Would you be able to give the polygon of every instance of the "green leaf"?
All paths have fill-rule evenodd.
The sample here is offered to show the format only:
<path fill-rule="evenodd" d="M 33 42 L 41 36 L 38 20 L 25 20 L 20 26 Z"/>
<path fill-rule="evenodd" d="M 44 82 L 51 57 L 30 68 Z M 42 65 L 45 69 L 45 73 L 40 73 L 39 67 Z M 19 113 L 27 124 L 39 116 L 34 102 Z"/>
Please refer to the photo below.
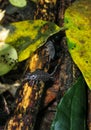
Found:
<path fill-rule="evenodd" d="M 18 58 L 16 50 L 10 45 L 2 43 L 0 43 L 0 76 L 5 74 L 11 70 L 15 65 L 17 61 Z"/>
<path fill-rule="evenodd" d="M 60 28 L 61 27 L 59 27 L 53 23 L 45 21 L 39 20 L 29 20 L 31 21 L 26 21 L 13 23 L 6 28 L 11 31 L 9 33 L 9 34 L 5 42 L 9 44 L 14 46 L 16 49 L 18 53 L 19 57 L 19 61 L 21 61 L 27 59 L 30 55 L 47 41 L 48 37 L 49 37 L 54 34 L 58 32 L 59 32 Z"/>
<path fill-rule="evenodd" d="M 51 130 L 87 130 L 86 127 L 86 96 L 85 83 L 83 78 L 81 76 L 77 81 L 65 94 L 58 105 L 57 110 L 54 121 L 53 122 L 51 128 Z"/>
<path fill-rule="evenodd" d="M 74 4 L 67 9 L 65 15 L 65 26 L 68 27 L 68 30 L 66 30 L 66 34 L 68 47 L 72 57 L 74 61 L 77 65 L 81 71 L 90 89 L 91 89 L 91 0 L 81 0 L 74 2 Z"/>
<path fill-rule="evenodd" d="M 9 0 L 11 4 L 18 7 L 22 7 L 26 6 L 27 2 L 26 0 Z"/>

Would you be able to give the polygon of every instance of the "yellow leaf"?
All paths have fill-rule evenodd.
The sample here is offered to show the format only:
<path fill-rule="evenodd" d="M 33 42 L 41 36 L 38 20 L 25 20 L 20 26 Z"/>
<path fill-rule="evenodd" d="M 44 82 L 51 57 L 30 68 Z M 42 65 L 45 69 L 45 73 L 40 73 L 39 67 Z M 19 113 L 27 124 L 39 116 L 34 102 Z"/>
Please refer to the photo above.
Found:
<path fill-rule="evenodd" d="M 60 27 L 59 27 L 56 25 L 54 23 L 41 20 L 31 20 L 29 21 L 25 21 L 13 23 L 6 27 L 6 28 L 10 30 L 9 33 L 9 34 L 5 42 L 14 46 L 16 49 L 18 53 L 19 57 L 19 61 L 21 61 L 27 59 L 34 51 L 45 43 L 50 36 L 60 31 Z"/>
<path fill-rule="evenodd" d="M 67 9 L 65 15 L 65 26 L 68 27 L 68 30 L 66 30 L 66 34 L 68 46 L 69 50 L 74 61 L 77 65 L 81 71 L 90 89 L 91 89 L 91 0 L 82 0 L 74 2 L 72 6 Z"/>

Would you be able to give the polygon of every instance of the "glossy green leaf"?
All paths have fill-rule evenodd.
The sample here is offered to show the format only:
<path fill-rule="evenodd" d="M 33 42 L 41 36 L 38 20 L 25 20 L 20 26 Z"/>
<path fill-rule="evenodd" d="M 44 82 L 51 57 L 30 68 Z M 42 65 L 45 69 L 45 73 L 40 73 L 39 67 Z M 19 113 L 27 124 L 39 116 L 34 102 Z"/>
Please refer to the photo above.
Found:
<path fill-rule="evenodd" d="M 9 0 L 11 4 L 18 7 L 22 7 L 26 6 L 27 2 L 27 0 Z"/>
<path fill-rule="evenodd" d="M 65 94 L 58 105 L 57 110 L 54 121 L 53 122 L 51 128 L 51 130 L 87 130 L 86 127 L 86 96 L 85 83 L 83 78 L 81 76 L 77 81 Z"/>
<path fill-rule="evenodd" d="M 19 61 L 21 61 L 27 59 L 34 51 L 45 43 L 50 36 L 58 32 L 59 32 L 60 28 L 61 27 L 59 27 L 53 23 L 45 21 L 39 20 L 29 20 L 31 21 L 26 21 L 13 23 L 6 28 L 10 30 L 10 31 L 8 36 L 5 42 L 14 46 L 16 49 L 18 53 L 19 57 Z"/>
<path fill-rule="evenodd" d="M 66 30 L 66 34 L 68 47 L 72 57 L 74 61 L 77 65 L 81 71 L 90 89 L 91 89 L 91 0 L 80 0 L 76 2 L 74 2 L 74 4 L 67 9 L 65 15 L 65 26 L 68 27 L 68 30 Z"/>
<path fill-rule="evenodd" d="M 13 68 L 16 63 L 18 58 L 16 50 L 10 45 L 2 43 L 0 43 L 0 76 L 6 74 L 8 72 Z"/>

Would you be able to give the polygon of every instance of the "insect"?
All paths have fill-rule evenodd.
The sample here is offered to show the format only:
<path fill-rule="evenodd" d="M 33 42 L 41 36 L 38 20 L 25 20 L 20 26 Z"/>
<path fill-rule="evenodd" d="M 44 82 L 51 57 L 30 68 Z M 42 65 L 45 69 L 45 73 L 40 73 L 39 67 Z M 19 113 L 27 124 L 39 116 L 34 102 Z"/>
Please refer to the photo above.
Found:
<path fill-rule="evenodd" d="M 64 34 L 65 29 L 63 28 L 61 31 L 48 38 L 47 42 L 45 43 L 46 51 L 49 56 L 49 63 L 52 59 L 53 60 L 54 57 L 56 53 L 55 47 L 55 43 L 59 41 L 61 38 L 65 36 L 65 32 Z"/>
<path fill-rule="evenodd" d="M 42 81 L 41 80 L 45 82 L 49 80 L 53 80 L 54 79 L 52 75 L 53 74 L 50 74 L 46 72 L 42 71 L 44 70 L 38 69 L 33 72 L 31 73 L 28 73 L 25 75 L 24 82 L 28 82 L 30 84 L 28 85 L 34 86 L 35 82 L 37 85 L 38 81 Z"/>
<path fill-rule="evenodd" d="M 55 54 L 55 49 L 53 43 L 54 42 L 50 40 L 46 42 L 45 47 L 46 45 L 46 50 L 49 55 L 49 63 L 50 61 L 50 60 L 54 58 Z"/>

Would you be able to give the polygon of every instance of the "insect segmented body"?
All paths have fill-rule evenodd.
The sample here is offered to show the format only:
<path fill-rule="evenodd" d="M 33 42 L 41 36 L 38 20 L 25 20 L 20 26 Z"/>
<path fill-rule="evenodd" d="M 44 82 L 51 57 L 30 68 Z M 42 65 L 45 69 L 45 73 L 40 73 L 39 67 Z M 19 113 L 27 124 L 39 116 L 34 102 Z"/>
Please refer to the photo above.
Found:
<path fill-rule="evenodd" d="M 44 70 L 38 69 L 36 70 L 35 71 L 31 73 L 27 73 L 24 79 L 24 82 L 28 82 L 30 86 L 31 85 L 32 86 L 39 81 L 41 81 L 41 80 L 45 82 L 51 79 L 52 81 L 53 79 L 52 75 L 48 73 L 43 71 Z"/>
<path fill-rule="evenodd" d="M 55 47 L 55 43 L 59 41 L 59 40 L 66 35 L 64 33 L 65 29 L 64 27 L 61 31 L 48 38 L 47 42 L 45 44 L 46 47 L 46 51 L 49 57 L 49 61 L 50 63 L 51 59 L 52 61 L 55 56 L 56 52 Z"/>
<path fill-rule="evenodd" d="M 45 45 L 47 49 L 45 50 L 48 52 L 49 56 L 49 61 L 54 58 L 55 54 L 55 49 L 53 43 L 54 42 L 50 40 L 48 41 L 47 41 Z"/>

